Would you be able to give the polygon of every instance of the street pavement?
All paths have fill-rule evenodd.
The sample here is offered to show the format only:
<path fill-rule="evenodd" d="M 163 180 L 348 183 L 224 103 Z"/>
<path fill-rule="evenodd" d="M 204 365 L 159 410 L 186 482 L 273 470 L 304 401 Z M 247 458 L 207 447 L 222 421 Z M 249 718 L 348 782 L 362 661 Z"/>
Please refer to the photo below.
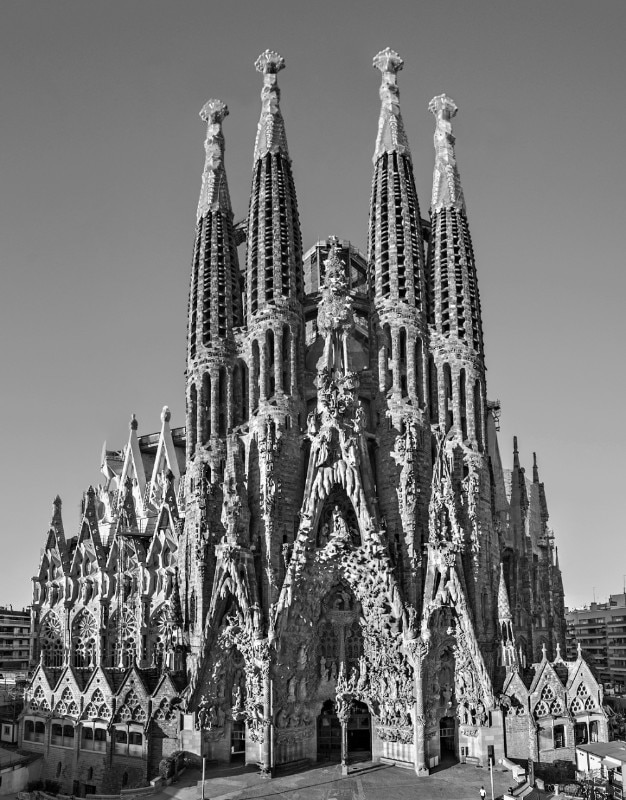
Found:
<path fill-rule="evenodd" d="M 248 800 L 266 798 L 286 800 L 410 800 L 480 800 L 480 787 L 485 786 L 488 800 L 492 798 L 489 770 L 460 764 L 436 770 L 428 777 L 419 778 L 410 770 L 365 761 L 352 767 L 348 776 L 343 778 L 339 764 L 323 764 L 292 774 L 281 775 L 271 780 L 261 776 L 255 768 L 215 768 L 206 772 L 204 800 Z M 171 785 L 155 796 L 155 800 L 201 800 L 201 772 L 195 769 L 187 769 L 177 784 Z M 499 767 L 494 770 L 494 799 L 498 800 L 513 782 L 509 772 Z"/>

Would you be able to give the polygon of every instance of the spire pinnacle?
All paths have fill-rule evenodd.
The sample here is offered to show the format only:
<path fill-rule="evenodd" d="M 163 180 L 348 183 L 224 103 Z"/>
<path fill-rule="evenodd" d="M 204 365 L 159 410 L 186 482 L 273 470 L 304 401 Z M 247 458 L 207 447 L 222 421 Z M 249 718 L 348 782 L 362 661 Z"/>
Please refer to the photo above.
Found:
<path fill-rule="evenodd" d="M 403 67 L 404 62 L 397 52 L 387 47 L 376 55 L 373 60 L 373 66 L 381 72 L 382 76 L 381 86 L 379 92 L 382 104 L 380 113 L 377 140 L 373 159 L 374 163 L 386 152 L 395 152 L 406 155 L 410 158 L 410 151 L 400 111 L 399 90 L 397 83 L 397 74 Z"/>
<path fill-rule="evenodd" d="M 537 457 L 535 452 L 533 452 L 533 483 L 539 483 L 539 478 L 537 461 Z"/>
<path fill-rule="evenodd" d="M 501 622 L 504 621 L 512 620 L 512 612 L 511 614 L 509 599 L 504 574 L 504 567 L 502 561 L 500 567 L 500 574 L 498 594 L 498 617 Z"/>
<path fill-rule="evenodd" d="M 429 105 L 429 109 L 436 118 L 436 128 L 434 136 L 434 143 L 436 156 L 433 180 L 432 203 L 432 209 L 437 210 L 447 207 L 454 207 L 465 212 L 465 203 L 454 151 L 455 138 L 452 133 L 451 119 L 456 115 L 458 109 L 454 101 L 445 94 L 433 98 Z"/>
<path fill-rule="evenodd" d="M 513 436 L 513 465 L 514 469 L 519 469 L 520 467 L 519 455 L 518 446 L 518 441 L 517 436 Z"/>
<path fill-rule="evenodd" d="M 224 138 L 222 130 L 222 122 L 229 112 L 225 103 L 218 99 L 209 99 L 200 112 L 200 116 L 207 124 L 207 136 L 205 142 L 206 158 L 197 213 L 198 220 L 210 210 L 222 210 L 231 213 L 231 207 L 224 167 Z"/>
<path fill-rule="evenodd" d="M 265 50 L 257 59 L 255 63 L 256 70 L 263 74 L 264 83 L 261 93 L 262 106 L 255 145 L 254 161 L 257 161 L 268 153 L 281 153 L 288 157 L 288 151 L 283 119 L 279 108 L 280 92 L 277 82 L 277 75 L 285 66 L 284 58 L 275 51 Z"/>

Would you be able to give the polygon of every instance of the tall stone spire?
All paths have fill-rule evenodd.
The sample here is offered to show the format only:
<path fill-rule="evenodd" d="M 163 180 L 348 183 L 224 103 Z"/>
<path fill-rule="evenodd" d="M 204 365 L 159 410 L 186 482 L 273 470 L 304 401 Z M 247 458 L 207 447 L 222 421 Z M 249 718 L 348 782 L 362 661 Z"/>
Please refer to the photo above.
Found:
<path fill-rule="evenodd" d="M 189 304 L 187 377 L 188 381 L 187 404 L 187 442 L 189 455 L 195 453 L 197 444 L 205 444 L 210 437 L 224 436 L 233 419 L 232 397 L 227 407 L 227 384 L 231 378 L 234 349 L 233 329 L 242 323 L 241 304 L 239 288 L 239 272 L 233 216 L 224 163 L 224 138 L 221 124 L 228 113 L 228 107 L 220 100 L 211 99 L 202 108 L 200 116 L 208 124 L 205 145 L 206 156 L 198 207 Z"/>
<path fill-rule="evenodd" d="M 261 112 L 255 144 L 253 174 L 248 220 L 247 275 L 247 310 L 249 323 L 258 312 L 271 305 L 279 305 L 287 301 L 300 303 L 303 292 L 301 237 L 297 202 L 283 120 L 279 105 L 280 91 L 277 82 L 277 73 L 285 67 L 284 58 L 274 51 L 267 50 L 260 55 L 255 64 L 256 70 L 263 74 L 263 85 L 261 95 Z"/>
<path fill-rule="evenodd" d="M 465 200 L 457 167 L 451 121 L 457 112 L 457 106 L 446 94 L 433 98 L 428 107 L 437 120 L 434 137 L 435 155 L 431 210 L 431 234 L 428 270 L 431 334 L 434 339 L 439 387 L 439 422 L 443 423 L 446 431 L 453 426 L 483 452 L 485 445 L 486 393 L 482 323 L 474 254 L 467 220 Z"/>
<path fill-rule="evenodd" d="M 375 56 L 373 64 L 382 74 L 380 90 L 381 106 L 375 151 L 373 156 L 374 166 L 370 212 L 368 260 L 370 264 L 371 279 L 377 305 L 386 300 L 403 303 L 421 313 L 425 308 L 424 252 L 419 205 L 415 185 L 411 156 L 400 109 L 397 75 L 403 66 L 403 61 L 395 51 L 387 48 Z"/>

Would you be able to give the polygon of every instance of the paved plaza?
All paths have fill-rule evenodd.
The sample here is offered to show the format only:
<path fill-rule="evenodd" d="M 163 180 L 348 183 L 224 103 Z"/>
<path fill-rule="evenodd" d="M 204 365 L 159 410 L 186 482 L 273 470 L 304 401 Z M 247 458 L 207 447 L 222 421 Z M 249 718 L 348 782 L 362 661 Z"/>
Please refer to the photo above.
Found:
<path fill-rule="evenodd" d="M 367 762 L 353 767 L 348 777 L 342 777 L 340 765 L 333 764 L 318 765 L 291 775 L 281 775 L 271 780 L 261 777 L 255 768 L 226 768 L 207 771 L 205 786 L 205 800 L 246 800 L 254 798 L 280 798 L 284 800 L 402 800 L 421 798 L 428 800 L 479 800 L 479 788 L 484 784 L 489 800 L 491 795 L 489 770 L 460 764 L 436 771 L 426 778 L 418 778 L 412 771 L 386 765 Z M 200 771 L 188 769 L 178 783 L 167 788 L 157 796 L 158 800 L 198 800 L 200 796 Z M 497 768 L 494 772 L 494 796 L 497 800 L 512 783 L 510 772 Z"/>

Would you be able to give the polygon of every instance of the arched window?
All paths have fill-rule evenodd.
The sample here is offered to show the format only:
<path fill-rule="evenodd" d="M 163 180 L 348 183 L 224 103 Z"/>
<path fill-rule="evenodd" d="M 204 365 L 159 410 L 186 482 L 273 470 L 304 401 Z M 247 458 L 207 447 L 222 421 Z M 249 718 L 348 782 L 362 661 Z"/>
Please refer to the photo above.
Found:
<path fill-rule="evenodd" d="M 452 377 L 450 365 L 445 362 L 443 371 L 445 404 L 444 410 L 445 414 L 445 429 L 447 433 L 452 427 L 454 423 L 454 419 L 452 403 Z"/>
<path fill-rule="evenodd" d="M 219 374 L 219 390 L 218 394 L 219 410 L 219 435 L 222 437 L 226 436 L 227 430 L 227 414 L 228 410 L 227 391 L 227 372 L 225 367 L 220 367 Z"/>
<path fill-rule="evenodd" d="M 383 369 L 384 369 L 385 392 L 387 391 L 392 387 L 393 381 L 392 363 L 393 359 L 393 347 L 390 326 L 386 323 L 383 328 L 383 344 L 385 356 Z"/>
<path fill-rule="evenodd" d="M 258 408 L 259 400 L 260 372 L 260 360 L 259 345 L 257 340 L 252 341 L 252 359 L 250 381 L 250 403 L 252 411 L 254 411 Z"/>
<path fill-rule="evenodd" d="M 419 406 L 423 409 L 424 403 L 424 398 L 425 394 L 424 389 L 424 371 L 422 357 L 422 341 L 420 337 L 417 337 L 414 344 L 414 364 L 415 388 Z"/>
<path fill-rule="evenodd" d="M 244 392 L 243 377 L 241 362 L 235 362 L 233 370 L 233 423 L 234 427 L 241 425 L 244 420 L 243 399 Z"/>
<path fill-rule="evenodd" d="M 274 342 L 274 332 L 270 329 L 266 332 L 265 351 L 265 367 L 266 397 L 269 399 L 273 397 L 275 393 L 275 373 Z"/>
<path fill-rule="evenodd" d="M 24 739 L 30 741 L 34 740 L 34 731 L 35 733 L 34 722 L 31 720 L 26 720 L 24 727 Z"/>
<path fill-rule="evenodd" d="M 482 452 L 484 447 L 483 432 L 483 417 L 482 396 L 480 380 L 477 379 L 474 385 L 474 409 L 475 429 L 475 433 L 478 449 Z"/>
<path fill-rule="evenodd" d="M 438 372 L 437 367 L 432 356 L 429 356 L 429 391 L 430 419 L 431 423 L 436 424 L 439 422 L 438 380 Z"/>
<path fill-rule="evenodd" d="M 459 383 L 459 387 L 460 419 L 462 438 L 464 442 L 468 436 L 467 419 L 466 383 L 466 372 L 464 368 L 460 370 Z"/>
<path fill-rule="evenodd" d="M 408 396 L 407 358 L 407 336 L 406 329 L 402 327 L 399 333 L 399 352 L 400 374 L 399 379 L 400 383 L 401 395 L 404 397 Z"/>
<path fill-rule="evenodd" d="M 283 325 L 282 332 L 282 389 L 285 394 L 290 394 L 291 392 L 291 336 L 291 331 L 288 325 Z"/>
<path fill-rule="evenodd" d="M 210 438 L 212 434 L 211 425 L 211 379 L 208 371 L 204 373 L 202 381 L 202 400 L 203 404 L 202 411 L 203 424 L 204 428 L 203 442 L 206 443 Z"/>
<path fill-rule="evenodd" d="M 189 412 L 188 416 L 189 426 L 188 436 L 189 444 L 189 451 L 192 457 L 195 453 L 197 438 L 197 392 L 195 384 L 192 384 L 190 388 L 189 401 Z"/>

